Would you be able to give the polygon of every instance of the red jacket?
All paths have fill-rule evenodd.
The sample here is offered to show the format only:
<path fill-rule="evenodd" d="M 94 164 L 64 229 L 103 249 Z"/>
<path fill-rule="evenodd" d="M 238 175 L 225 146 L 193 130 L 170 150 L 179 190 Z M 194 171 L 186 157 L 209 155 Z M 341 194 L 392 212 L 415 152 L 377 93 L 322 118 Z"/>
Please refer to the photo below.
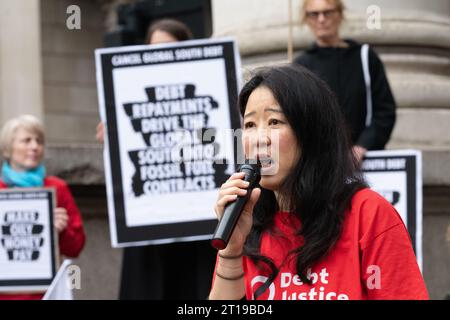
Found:
<path fill-rule="evenodd" d="M 62 255 L 72 258 L 77 258 L 85 244 L 85 235 L 81 215 L 73 197 L 67 184 L 64 180 L 53 176 L 49 176 L 44 179 L 44 187 L 53 187 L 56 191 L 56 207 L 61 207 L 67 209 L 68 219 L 68 223 L 66 229 L 59 234 L 59 250 Z M 43 294 L 16 294 L 10 295 L 0 294 L 0 300 L 5 299 L 9 300 L 13 299 L 26 300 L 42 299 Z M 9 187 L 0 179 L 0 189 L 4 189 Z"/>

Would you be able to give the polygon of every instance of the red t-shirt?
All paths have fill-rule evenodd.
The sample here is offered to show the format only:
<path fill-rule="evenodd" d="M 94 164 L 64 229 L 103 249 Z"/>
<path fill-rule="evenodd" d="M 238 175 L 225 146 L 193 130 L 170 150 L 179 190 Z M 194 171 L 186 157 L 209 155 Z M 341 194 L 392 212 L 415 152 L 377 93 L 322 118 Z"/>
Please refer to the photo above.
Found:
<path fill-rule="evenodd" d="M 85 243 L 85 235 L 81 215 L 69 188 L 64 180 L 58 178 L 53 176 L 49 176 L 44 179 L 44 187 L 53 187 L 56 192 L 56 207 L 61 207 L 67 209 L 68 219 L 68 223 L 66 228 L 63 232 L 59 233 L 59 247 L 60 253 L 68 257 L 77 258 Z M 39 293 L 19 294 L 0 294 L 0 300 L 35 300 L 43 298 L 43 294 Z M 8 186 L 0 179 L 0 189 L 4 189 Z"/>
<path fill-rule="evenodd" d="M 261 254 L 271 258 L 280 270 L 273 283 L 258 299 L 307 300 L 389 299 L 428 299 L 427 290 L 416 260 L 408 233 L 400 216 L 388 201 L 369 189 L 363 189 L 356 193 L 351 202 L 351 206 L 346 215 L 341 236 L 328 255 L 308 270 L 307 274 L 313 285 L 302 283 L 296 272 L 295 259 L 286 258 L 288 252 L 300 245 L 302 240 L 294 234 L 298 229 L 300 222 L 296 217 L 286 212 L 278 212 L 275 217 L 273 230 L 264 233 L 261 242 Z M 260 271 L 250 258 L 244 257 L 243 264 L 245 275 L 246 299 L 253 299 L 254 292 L 267 278 L 270 273 L 267 267 Z"/>

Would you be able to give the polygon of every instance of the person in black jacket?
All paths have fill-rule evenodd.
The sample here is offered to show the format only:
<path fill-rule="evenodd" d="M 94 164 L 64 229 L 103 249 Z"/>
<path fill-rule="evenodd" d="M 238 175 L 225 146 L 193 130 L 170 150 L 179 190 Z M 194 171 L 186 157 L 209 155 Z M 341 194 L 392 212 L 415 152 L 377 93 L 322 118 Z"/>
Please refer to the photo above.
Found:
<path fill-rule="evenodd" d="M 302 65 L 309 69 L 325 81 L 336 95 L 345 115 L 351 134 L 354 153 L 360 162 L 367 150 L 379 150 L 384 148 L 390 137 L 395 123 L 396 113 L 396 105 L 387 79 L 382 61 L 374 51 L 366 46 L 366 48 L 354 41 L 341 39 L 339 35 L 339 29 L 344 17 L 344 6 L 341 0 L 305 0 L 302 9 L 302 23 L 306 23 L 313 33 L 316 39 L 315 43 L 306 52 L 295 59 L 294 63 Z M 368 60 L 366 72 L 364 72 L 364 57 Z"/>

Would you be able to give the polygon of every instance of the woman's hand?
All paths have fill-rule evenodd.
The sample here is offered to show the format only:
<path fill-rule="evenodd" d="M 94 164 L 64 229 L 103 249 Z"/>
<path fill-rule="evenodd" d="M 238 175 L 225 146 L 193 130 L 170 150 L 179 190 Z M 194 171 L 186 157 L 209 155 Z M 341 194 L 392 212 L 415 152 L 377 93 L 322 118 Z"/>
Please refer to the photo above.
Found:
<path fill-rule="evenodd" d="M 60 233 L 66 229 L 68 224 L 68 217 L 67 210 L 64 208 L 59 207 L 54 209 L 54 226 L 56 229 L 58 233 Z"/>
<path fill-rule="evenodd" d="M 226 248 L 220 251 L 224 256 L 232 256 L 241 254 L 242 252 L 245 241 L 251 229 L 253 220 L 252 215 L 254 206 L 259 198 L 261 190 L 258 188 L 253 189 L 250 197 L 247 203 L 244 207 L 241 215 Z M 220 221 L 226 205 L 236 200 L 238 196 L 245 196 L 247 192 L 248 182 L 243 180 L 245 173 L 243 172 L 239 172 L 234 174 L 223 184 L 219 190 L 219 195 L 215 207 L 215 212 Z"/>

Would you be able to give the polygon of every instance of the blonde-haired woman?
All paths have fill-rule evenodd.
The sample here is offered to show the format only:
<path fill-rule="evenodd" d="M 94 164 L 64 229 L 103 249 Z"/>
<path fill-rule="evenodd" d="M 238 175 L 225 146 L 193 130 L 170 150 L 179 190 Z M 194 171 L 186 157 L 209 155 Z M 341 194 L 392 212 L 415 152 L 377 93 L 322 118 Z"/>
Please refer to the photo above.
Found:
<path fill-rule="evenodd" d="M 59 245 L 60 253 L 68 257 L 78 257 L 85 243 L 85 235 L 80 212 L 67 185 L 63 180 L 53 176 L 47 176 L 44 164 L 43 165 L 45 136 L 43 126 L 39 119 L 31 115 L 23 115 L 5 122 L 0 135 L 0 144 L 4 161 L 1 168 L 0 189 L 15 187 L 53 187 L 56 192 L 56 207 L 54 213 L 54 226 L 59 236 Z M 41 299 L 44 294 L 25 294 L 0 294 L 0 299 Z"/>
<path fill-rule="evenodd" d="M 315 43 L 293 62 L 302 65 L 309 69 L 327 83 L 337 96 L 339 104 L 343 109 L 351 134 L 354 152 L 358 160 L 362 160 L 366 151 L 383 149 L 388 141 L 395 123 L 395 113 L 396 105 L 385 72 L 383 64 L 377 54 L 369 47 L 348 39 L 341 39 L 340 34 L 340 27 L 344 19 L 345 6 L 341 0 L 305 0 L 301 10 L 301 21 L 307 25 L 315 37 Z"/>

